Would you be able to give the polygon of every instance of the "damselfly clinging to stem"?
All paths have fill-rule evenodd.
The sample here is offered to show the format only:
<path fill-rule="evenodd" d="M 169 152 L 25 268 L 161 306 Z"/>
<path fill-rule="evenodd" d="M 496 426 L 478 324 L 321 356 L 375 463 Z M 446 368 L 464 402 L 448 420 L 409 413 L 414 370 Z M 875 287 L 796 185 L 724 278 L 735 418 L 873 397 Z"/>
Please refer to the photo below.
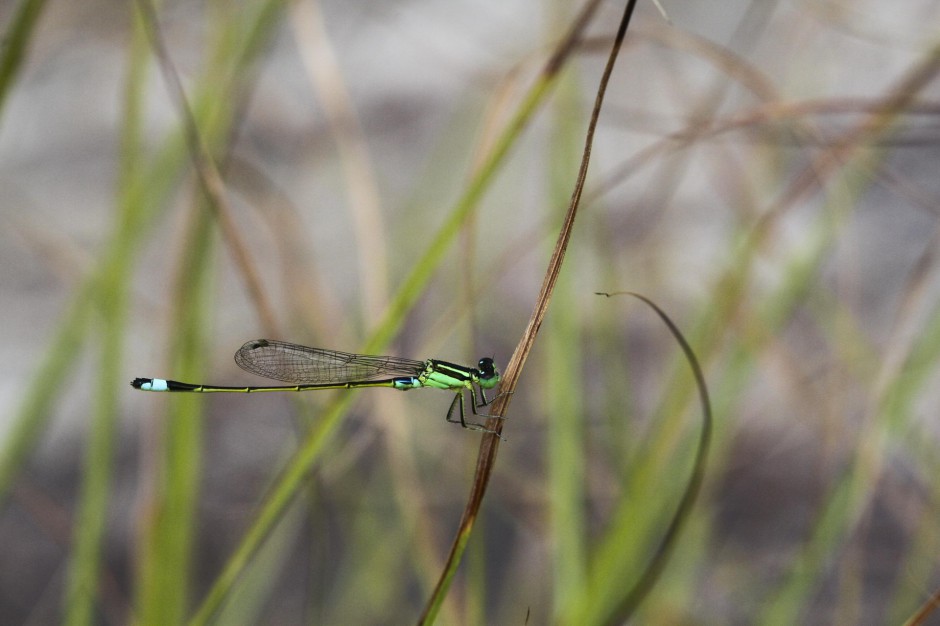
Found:
<path fill-rule="evenodd" d="M 282 386 L 250 386 L 240 387 L 194 384 L 154 378 L 136 378 L 130 383 L 134 388 L 149 391 L 190 392 L 234 392 L 247 393 L 273 391 L 303 391 L 321 389 L 350 389 L 370 387 L 388 387 L 400 390 L 407 390 L 425 387 L 455 391 L 456 395 L 450 406 L 446 416 L 447 421 L 460 424 L 464 428 L 493 433 L 484 424 L 465 421 L 464 392 L 470 391 L 472 414 L 481 417 L 499 417 L 478 413 L 477 409 L 489 405 L 484 391 L 496 387 L 501 378 L 492 358 L 480 358 L 476 369 L 434 359 L 420 361 L 390 356 L 369 356 L 311 347 L 271 340 L 260 339 L 246 342 L 235 354 L 235 361 L 242 369 L 261 376 L 291 384 Z M 454 409 L 459 407 L 459 420 L 453 418 Z M 481 401 L 477 400 L 478 391 Z"/>

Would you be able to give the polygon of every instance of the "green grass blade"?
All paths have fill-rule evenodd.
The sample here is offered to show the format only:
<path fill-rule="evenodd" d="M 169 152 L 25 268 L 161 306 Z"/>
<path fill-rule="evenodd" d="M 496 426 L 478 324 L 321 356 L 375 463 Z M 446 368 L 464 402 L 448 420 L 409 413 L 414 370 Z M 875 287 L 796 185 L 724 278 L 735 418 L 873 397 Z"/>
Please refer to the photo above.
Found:
<path fill-rule="evenodd" d="M 586 592 L 587 582 L 586 510 L 584 505 L 588 498 L 585 449 L 585 399 L 582 387 L 572 382 L 583 380 L 582 364 L 584 360 L 582 334 L 583 295 L 577 277 L 581 275 L 580 255 L 570 254 L 567 260 L 568 268 L 557 281 L 553 314 L 546 318 L 544 338 L 547 357 L 543 380 L 543 412 L 547 434 L 546 463 L 549 474 L 548 495 L 553 547 L 552 614 L 556 620 L 569 605 L 579 603 Z M 580 122 L 576 76 L 566 76 L 557 89 L 557 99 L 552 102 L 555 120 L 552 141 L 552 157 L 548 179 L 552 183 L 549 195 L 559 207 L 570 197 L 570 186 L 578 164 L 576 159 L 583 131 Z M 577 239 L 572 246 L 573 250 L 580 250 Z"/>
<path fill-rule="evenodd" d="M 121 366 L 122 342 L 126 303 L 127 274 L 118 270 L 110 281 L 102 284 L 100 302 L 104 303 L 101 322 L 102 339 L 99 346 L 99 359 L 95 408 L 91 422 L 90 438 L 87 446 L 75 532 L 65 604 L 66 623 L 75 626 L 95 623 L 94 612 L 108 510 L 114 450 L 119 425 L 118 396 L 123 380 Z"/>
<path fill-rule="evenodd" d="M 192 395 L 174 399 L 172 411 L 157 429 L 163 431 L 162 459 L 158 457 L 156 483 L 148 508 L 153 513 L 144 520 L 137 603 L 138 618 L 145 624 L 178 624 L 183 622 L 189 607 L 191 560 L 201 462 L 202 420 L 202 397 Z M 213 232 L 211 214 L 203 207 L 197 207 L 187 249 L 176 280 L 179 289 L 174 302 L 178 302 L 173 339 L 173 369 L 186 377 L 197 377 L 204 371 L 207 306 L 212 290 L 209 279 Z"/>
<path fill-rule="evenodd" d="M 9 28 L 2 38 L 3 44 L 0 48 L 0 116 L 2 116 L 4 105 L 26 56 L 27 48 L 32 37 L 39 18 L 45 7 L 45 0 L 22 0 L 14 18 L 11 20 Z"/>
<path fill-rule="evenodd" d="M 98 355 L 96 404 L 91 423 L 90 438 L 86 455 L 74 544 L 65 599 L 65 622 L 73 626 L 96 623 L 94 612 L 97 596 L 112 477 L 112 464 L 119 425 L 118 397 L 125 381 L 122 369 L 123 339 L 126 321 L 135 234 L 147 204 L 137 202 L 134 190 L 135 180 L 139 173 L 139 153 L 143 86 L 146 73 L 142 45 L 138 39 L 129 69 L 125 101 L 124 130 L 122 137 L 121 199 L 116 220 L 117 228 L 109 254 L 105 259 L 100 281 L 95 282 L 100 321 L 97 327 L 101 335 Z"/>

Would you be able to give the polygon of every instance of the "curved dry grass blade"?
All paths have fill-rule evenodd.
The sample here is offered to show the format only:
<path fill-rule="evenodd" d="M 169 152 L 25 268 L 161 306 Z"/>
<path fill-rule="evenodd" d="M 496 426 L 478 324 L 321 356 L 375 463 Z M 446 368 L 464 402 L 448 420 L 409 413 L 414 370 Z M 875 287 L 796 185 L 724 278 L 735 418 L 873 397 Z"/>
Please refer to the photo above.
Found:
<path fill-rule="evenodd" d="M 295 2 L 290 5 L 291 21 L 301 58 L 311 84 L 327 118 L 329 130 L 337 148 L 349 198 L 349 210 L 354 228 L 355 248 L 359 257 L 358 269 L 363 296 L 361 305 L 364 319 L 370 328 L 377 324 L 389 301 L 388 256 L 384 234 L 386 228 L 377 176 L 363 128 L 345 83 L 333 43 L 329 40 L 320 2 Z"/>
<path fill-rule="evenodd" d="M 651 300 L 644 296 L 634 292 L 625 291 L 612 293 L 600 292 L 596 294 L 611 297 L 619 295 L 630 295 L 642 301 L 655 311 L 679 344 L 694 375 L 703 412 L 703 421 L 698 448 L 691 476 L 674 515 L 646 570 L 635 585 L 623 597 L 603 621 L 606 624 L 620 624 L 630 619 L 637 608 L 654 587 L 666 564 L 703 484 L 706 463 L 712 435 L 713 416 L 706 382 L 702 371 L 694 352 L 679 329 L 663 310 Z"/>
<path fill-rule="evenodd" d="M 628 0 L 599 85 L 588 128 L 579 172 L 566 215 L 560 231 L 529 323 L 506 368 L 499 390 L 500 394 L 494 402 L 491 411 L 492 415 L 500 417 L 504 415 L 546 313 L 566 252 L 579 206 L 589 165 L 594 136 L 601 108 L 613 68 L 621 47 L 637 0 Z M 493 432 L 482 437 L 473 484 L 452 546 L 440 578 L 419 620 L 420 625 L 433 623 L 457 569 L 474 524 L 494 466 L 504 420 L 492 418 L 486 424 Z M 541 80 L 547 80 L 558 72 L 573 51 L 583 31 L 598 5 L 597 0 L 589 0 L 567 35 L 546 65 Z"/>
<path fill-rule="evenodd" d="M 230 254 L 244 280 L 247 291 L 258 312 L 262 326 L 271 335 L 278 335 L 274 310 L 262 287 L 262 283 L 244 243 L 232 218 L 232 212 L 226 197 L 224 182 L 201 133 L 181 82 L 172 62 L 160 29 L 156 11 L 151 0 L 138 0 L 137 4 L 145 25 L 145 29 L 165 79 L 170 96 L 181 115 L 186 138 L 198 181 L 206 197 L 208 205 L 213 211 Z"/>

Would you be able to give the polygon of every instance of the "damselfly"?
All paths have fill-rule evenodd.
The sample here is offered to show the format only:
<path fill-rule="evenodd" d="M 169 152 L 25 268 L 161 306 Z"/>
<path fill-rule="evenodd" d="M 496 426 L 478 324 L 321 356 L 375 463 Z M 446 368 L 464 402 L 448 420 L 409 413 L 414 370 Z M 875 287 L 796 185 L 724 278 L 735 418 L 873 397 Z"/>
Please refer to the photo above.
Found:
<path fill-rule="evenodd" d="M 489 404 L 484 391 L 498 386 L 500 376 L 492 358 L 486 357 L 479 360 L 476 369 L 435 359 L 420 361 L 390 356 L 371 356 L 310 347 L 274 340 L 258 339 L 246 343 L 235 353 L 235 361 L 244 370 L 268 378 L 288 383 L 282 386 L 222 386 L 186 383 L 156 378 L 136 378 L 130 383 L 134 388 L 149 391 L 214 393 L 219 392 L 238 392 L 242 393 L 376 387 L 388 387 L 400 390 L 407 390 L 425 387 L 455 391 L 456 395 L 446 415 L 446 420 L 472 430 L 493 432 L 482 424 L 465 421 L 464 392 L 470 390 L 472 413 L 479 417 L 499 417 L 480 413 L 476 410 Z M 453 413 L 459 406 L 459 420 L 453 418 Z"/>

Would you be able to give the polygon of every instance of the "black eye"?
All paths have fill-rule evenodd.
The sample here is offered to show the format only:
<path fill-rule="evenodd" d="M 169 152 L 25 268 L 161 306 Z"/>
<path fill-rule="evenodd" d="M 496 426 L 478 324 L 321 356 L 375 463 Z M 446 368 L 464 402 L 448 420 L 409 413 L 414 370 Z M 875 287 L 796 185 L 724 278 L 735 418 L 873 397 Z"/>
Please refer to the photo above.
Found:
<path fill-rule="evenodd" d="M 492 375 L 494 371 L 494 362 L 492 358 L 487 357 L 479 360 L 478 365 L 481 374 L 486 375 Z"/>

